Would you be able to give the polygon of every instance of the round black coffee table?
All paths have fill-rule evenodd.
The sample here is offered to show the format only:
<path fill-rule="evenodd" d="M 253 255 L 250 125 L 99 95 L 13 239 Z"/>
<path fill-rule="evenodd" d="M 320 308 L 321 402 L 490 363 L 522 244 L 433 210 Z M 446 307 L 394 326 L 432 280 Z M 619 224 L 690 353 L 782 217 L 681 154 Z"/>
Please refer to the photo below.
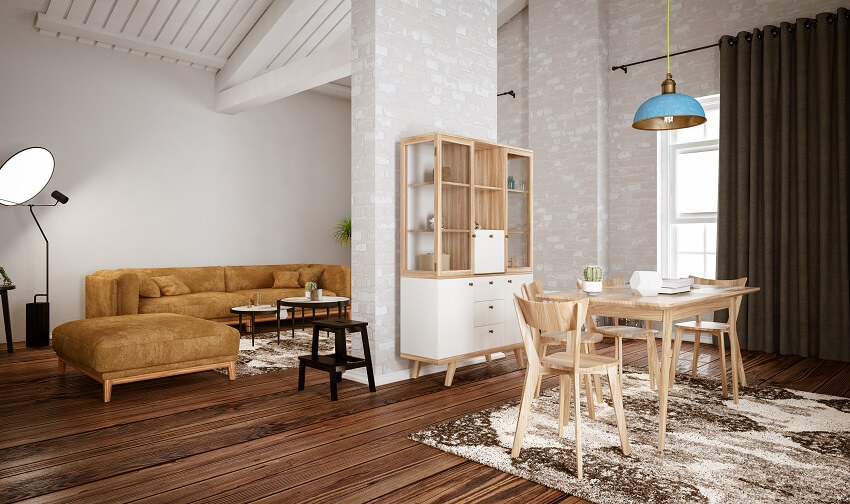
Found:
<path fill-rule="evenodd" d="M 278 309 L 285 307 L 292 307 L 292 337 L 295 338 L 295 309 L 300 307 L 302 316 L 302 324 L 306 320 L 305 313 L 305 309 L 312 309 L 313 318 L 315 318 L 315 309 L 326 309 L 327 318 L 330 318 L 330 308 L 338 308 L 338 317 L 343 318 L 347 318 L 347 308 L 350 304 L 350 298 L 338 296 L 323 296 L 321 300 L 314 301 L 307 297 L 291 297 L 278 300 Z M 278 319 L 278 333 L 280 329 L 280 319 Z"/>

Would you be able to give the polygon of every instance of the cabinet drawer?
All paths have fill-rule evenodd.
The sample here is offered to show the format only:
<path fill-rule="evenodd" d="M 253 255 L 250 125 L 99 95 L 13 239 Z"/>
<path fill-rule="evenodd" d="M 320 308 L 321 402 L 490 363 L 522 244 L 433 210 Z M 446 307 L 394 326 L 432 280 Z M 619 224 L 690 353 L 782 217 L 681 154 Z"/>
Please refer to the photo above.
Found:
<path fill-rule="evenodd" d="M 474 301 L 486 301 L 490 300 L 503 299 L 504 293 L 504 278 L 500 277 L 477 277 L 473 280 L 474 290 Z"/>
<path fill-rule="evenodd" d="M 500 323 L 504 321 L 504 302 L 501 300 L 492 300 L 488 301 L 474 302 L 474 324 L 476 327 L 480 326 L 496 324 Z"/>
<path fill-rule="evenodd" d="M 478 351 L 495 348 L 503 346 L 504 332 L 504 324 L 500 323 L 501 324 L 495 324 L 477 327 L 474 330 L 474 339 L 473 343 L 474 351 Z"/>

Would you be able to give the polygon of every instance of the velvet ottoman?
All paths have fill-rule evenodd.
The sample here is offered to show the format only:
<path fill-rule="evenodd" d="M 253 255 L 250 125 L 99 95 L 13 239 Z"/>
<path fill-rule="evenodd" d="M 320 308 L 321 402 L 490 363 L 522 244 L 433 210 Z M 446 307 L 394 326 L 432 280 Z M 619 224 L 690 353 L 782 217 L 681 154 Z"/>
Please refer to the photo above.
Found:
<path fill-rule="evenodd" d="M 64 374 L 66 363 L 103 384 L 103 402 L 110 402 L 112 385 L 187 373 L 223 368 L 227 368 L 230 380 L 235 379 L 235 365 L 239 349 L 239 330 L 224 324 L 178 314 L 162 313 L 158 314 L 125 315 L 79 320 L 63 324 L 53 329 L 53 347 L 59 359 L 59 374 Z"/>

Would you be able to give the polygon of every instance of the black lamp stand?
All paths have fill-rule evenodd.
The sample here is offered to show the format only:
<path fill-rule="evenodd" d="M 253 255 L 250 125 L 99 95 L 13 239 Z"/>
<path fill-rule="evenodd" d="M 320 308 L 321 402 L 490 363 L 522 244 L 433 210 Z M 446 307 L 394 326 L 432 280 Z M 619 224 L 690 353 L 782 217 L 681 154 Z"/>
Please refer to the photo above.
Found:
<path fill-rule="evenodd" d="M 33 205 L 28 205 L 32 216 L 36 224 L 44 239 L 46 248 L 45 268 L 46 274 L 45 278 L 46 284 L 45 294 L 35 294 L 33 298 L 33 303 L 26 303 L 26 347 L 41 347 L 49 345 L 50 324 L 49 303 L 49 242 L 33 210 Z M 44 302 L 39 302 L 36 300 L 40 297 L 44 297 Z M 54 205 L 44 205 L 47 206 L 55 206 L 55 202 Z"/>

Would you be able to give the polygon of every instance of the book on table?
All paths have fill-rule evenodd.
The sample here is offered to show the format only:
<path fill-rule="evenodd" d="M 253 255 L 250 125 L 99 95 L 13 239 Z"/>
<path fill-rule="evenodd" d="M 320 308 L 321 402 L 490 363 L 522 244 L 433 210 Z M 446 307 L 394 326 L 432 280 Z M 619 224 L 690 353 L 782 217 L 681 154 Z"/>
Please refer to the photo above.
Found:
<path fill-rule="evenodd" d="M 666 278 L 662 279 L 662 288 L 674 288 L 689 287 L 694 285 L 694 279 L 689 277 L 685 278 L 668 279 Z"/>

